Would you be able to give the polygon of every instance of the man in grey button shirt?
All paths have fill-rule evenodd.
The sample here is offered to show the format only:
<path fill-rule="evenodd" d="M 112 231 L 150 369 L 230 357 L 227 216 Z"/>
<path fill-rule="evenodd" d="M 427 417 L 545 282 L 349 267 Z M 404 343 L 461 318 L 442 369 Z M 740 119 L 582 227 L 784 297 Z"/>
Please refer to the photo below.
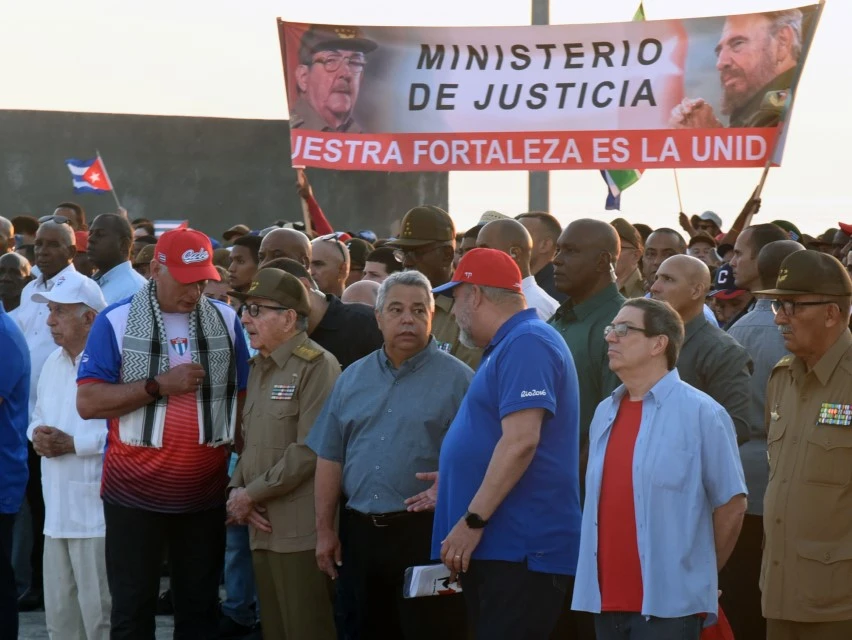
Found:
<path fill-rule="evenodd" d="M 759 583 L 763 536 L 763 501 L 768 482 L 767 436 L 765 421 L 761 419 L 751 423 L 751 440 L 739 448 L 749 494 L 748 506 L 739 540 L 726 566 L 720 575 L 720 587 L 723 591 L 722 605 L 730 620 L 736 637 L 751 638 L 762 638 L 766 636 L 765 620 L 762 616 Z M 754 370 L 750 383 L 751 414 L 764 418 L 768 378 L 777 362 L 789 353 L 775 323 L 770 299 L 758 299 L 753 309 L 733 324 L 728 333 L 746 349 L 754 362 Z M 805 248 L 793 240 L 779 240 L 768 243 L 760 249 L 756 259 L 757 280 L 754 290 L 769 289 L 775 286 L 781 263 L 790 254 Z"/>
<path fill-rule="evenodd" d="M 440 446 L 474 374 L 466 364 L 440 349 L 430 334 L 434 303 L 429 280 L 417 270 L 394 273 L 380 287 L 375 314 L 384 339 L 384 347 L 349 366 L 340 377 L 305 443 L 318 455 L 315 483 L 317 530 L 317 561 L 321 570 L 340 581 L 338 594 L 343 605 L 344 635 L 351 639 L 465 637 L 463 601 L 458 597 L 402 599 L 403 571 L 411 565 L 429 564 L 433 514 L 430 509 L 407 511 L 408 498 L 425 493 L 438 463 Z M 334 526 L 340 498 L 344 499 L 339 538 Z"/>

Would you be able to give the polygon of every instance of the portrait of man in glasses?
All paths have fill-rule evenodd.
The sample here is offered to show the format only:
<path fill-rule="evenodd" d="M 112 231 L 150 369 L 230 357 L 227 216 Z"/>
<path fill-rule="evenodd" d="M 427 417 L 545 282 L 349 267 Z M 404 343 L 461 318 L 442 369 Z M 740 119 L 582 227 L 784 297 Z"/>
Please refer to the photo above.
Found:
<path fill-rule="evenodd" d="M 357 133 L 363 133 L 361 126 L 354 121 L 353 115 L 359 92 L 361 80 L 367 63 L 366 55 L 376 49 L 377 44 L 363 36 L 359 28 L 346 26 L 313 25 L 306 31 L 301 40 L 299 52 L 299 63 L 296 68 L 297 98 L 290 110 L 290 127 L 296 129 Z"/>

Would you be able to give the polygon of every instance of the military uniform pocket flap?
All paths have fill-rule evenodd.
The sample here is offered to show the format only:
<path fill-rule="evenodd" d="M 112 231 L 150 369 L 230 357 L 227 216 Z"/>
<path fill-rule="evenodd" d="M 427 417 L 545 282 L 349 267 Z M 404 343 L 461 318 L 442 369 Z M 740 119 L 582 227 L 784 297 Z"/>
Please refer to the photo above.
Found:
<path fill-rule="evenodd" d="M 278 419 L 289 419 L 299 414 L 299 402 L 289 401 L 280 401 L 271 404 L 269 411 L 273 418 Z"/>
<path fill-rule="evenodd" d="M 822 563 L 827 565 L 832 563 L 852 560 L 852 544 L 846 544 L 835 542 L 826 542 L 799 540 L 796 546 L 798 555 L 806 559 Z"/>
<path fill-rule="evenodd" d="M 808 434 L 807 439 L 809 443 L 817 446 L 826 451 L 830 451 L 836 449 L 852 448 L 852 427 L 840 427 L 819 425 Z"/>

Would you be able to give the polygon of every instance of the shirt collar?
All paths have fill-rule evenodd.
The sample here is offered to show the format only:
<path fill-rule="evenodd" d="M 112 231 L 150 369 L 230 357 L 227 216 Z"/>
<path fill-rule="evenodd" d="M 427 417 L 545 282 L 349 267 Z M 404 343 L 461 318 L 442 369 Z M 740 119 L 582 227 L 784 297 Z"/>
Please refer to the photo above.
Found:
<path fill-rule="evenodd" d="M 752 311 L 772 311 L 771 304 L 772 306 L 772 300 L 765 298 L 758 298 L 755 303 Z"/>
<path fill-rule="evenodd" d="M 519 324 L 525 321 L 537 319 L 537 312 L 533 307 L 519 311 L 513 315 L 503 323 L 485 349 L 486 354 L 496 347 L 509 332 Z"/>
<path fill-rule="evenodd" d="M 400 375 L 406 373 L 415 371 L 438 350 L 437 342 L 431 335 L 429 341 L 424 349 L 413 356 L 404 361 L 398 369 L 394 367 L 393 363 L 389 359 L 384 347 L 377 350 L 377 355 L 380 367 L 385 371 L 390 372 L 395 375 Z"/>
<path fill-rule="evenodd" d="M 662 405 L 664 401 L 672 391 L 681 381 L 679 374 L 676 368 L 671 370 L 658 381 L 647 393 L 645 398 L 651 398 L 658 407 Z M 617 408 L 627 391 L 626 386 L 622 384 L 611 393 L 613 406 Z"/>
<path fill-rule="evenodd" d="M 556 313 L 556 317 L 560 316 L 569 312 L 573 312 L 577 319 L 582 321 L 588 317 L 604 304 L 620 295 L 616 283 L 610 283 L 603 289 L 586 300 L 578 304 L 574 304 L 570 297 L 560 306 Z"/>
<path fill-rule="evenodd" d="M 61 270 L 51 278 L 45 280 L 43 272 L 40 277 L 39 285 L 49 291 L 53 286 L 56 279 L 61 276 L 69 272 L 76 272 L 76 268 L 74 267 L 73 263 L 71 263 Z"/>
<path fill-rule="evenodd" d="M 852 345 L 852 333 L 847 329 L 820 359 L 813 368 L 812 371 L 822 385 L 825 386 L 837 367 L 840 361 Z M 794 367 L 801 376 L 805 372 L 804 363 L 797 356 Z"/>
<path fill-rule="evenodd" d="M 267 362 L 274 362 L 279 368 L 283 368 L 289 359 L 295 349 L 305 343 L 308 339 L 307 335 L 304 331 L 300 331 L 273 350 L 269 356 L 263 356 L 259 351 L 250 361 L 254 363 Z"/>
<path fill-rule="evenodd" d="M 133 269 L 129 260 L 124 262 L 120 263 L 108 271 L 98 275 L 94 279 L 102 286 L 112 278 L 117 277 Z"/>

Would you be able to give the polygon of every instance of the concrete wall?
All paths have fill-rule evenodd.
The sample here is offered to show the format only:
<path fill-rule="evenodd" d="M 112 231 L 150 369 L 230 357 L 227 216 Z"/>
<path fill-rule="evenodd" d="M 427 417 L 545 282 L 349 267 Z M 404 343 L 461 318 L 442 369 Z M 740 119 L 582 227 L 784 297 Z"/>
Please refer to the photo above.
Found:
<path fill-rule="evenodd" d="M 295 175 L 290 166 L 289 128 L 286 121 L 0 110 L 0 215 L 10 218 L 20 214 L 39 216 L 51 213 L 56 203 L 69 199 L 83 205 L 90 221 L 96 214 L 116 210 L 112 195 L 73 194 L 70 175 L 64 164 L 65 158 L 92 158 L 98 148 L 123 206 L 128 209 L 130 216 L 157 219 L 189 219 L 191 225 L 217 237 L 232 224 L 241 223 L 260 229 L 278 219 L 302 220 L 301 205 L 295 190 Z M 417 204 L 428 203 L 448 208 L 447 174 L 417 173 L 345 172 L 311 169 L 307 171 L 318 200 L 336 230 L 372 228 L 381 236 L 387 234 L 393 221 Z"/>

